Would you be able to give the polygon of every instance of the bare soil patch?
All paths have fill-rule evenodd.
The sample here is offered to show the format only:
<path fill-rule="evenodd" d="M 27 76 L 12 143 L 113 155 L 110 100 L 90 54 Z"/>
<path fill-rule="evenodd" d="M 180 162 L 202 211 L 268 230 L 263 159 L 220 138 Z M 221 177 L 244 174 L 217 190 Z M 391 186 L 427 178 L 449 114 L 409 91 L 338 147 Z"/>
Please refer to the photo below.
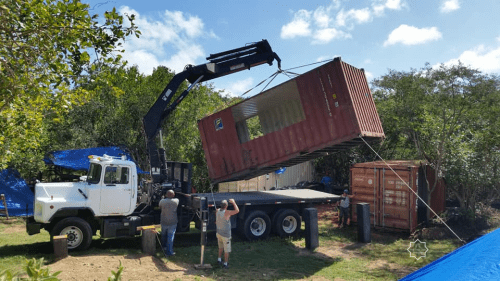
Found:
<path fill-rule="evenodd" d="M 23 225 L 19 225 L 11 224 L 6 227 L 6 228 L 1 231 L 0 232 L 0 233 L 7 234 L 18 233 L 22 233 L 26 232 L 26 227 Z"/>
<path fill-rule="evenodd" d="M 95 255 L 91 256 L 69 256 L 50 265 L 51 272 L 62 271 L 58 276 L 61 280 L 105 280 L 112 275 L 111 271 L 117 271 L 121 261 L 121 263 L 124 268 L 122 275 L 122 280 L 193 280 L 196 276 L 200 279 L 199 272 L 194 269 L 193 265 L 165 261 L 152 256 L 142 255 L 129 255 L 125 256 L 103 255 Z"/>

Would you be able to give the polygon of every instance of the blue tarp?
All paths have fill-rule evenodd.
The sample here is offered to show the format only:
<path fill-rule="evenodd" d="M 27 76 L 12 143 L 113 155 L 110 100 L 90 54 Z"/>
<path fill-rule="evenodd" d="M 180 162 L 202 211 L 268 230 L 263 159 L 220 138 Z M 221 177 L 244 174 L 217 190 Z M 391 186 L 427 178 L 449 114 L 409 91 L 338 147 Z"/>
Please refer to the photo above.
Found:
<path fill-rule="evenodd" d="M 9 216 L 18 216 L 33 215 L 33 207 L 34 195 L 33 193 L 24 180 L 20 176 L 19 171 L 13 169 L 0 170 L 0 194 L 4 194 L 6 198 L 7 208 Z M 0 210 L 5 210 L 4 206 L 0 202 Z M 26 204 L 28 204 L 28 211 L 26 214 Z M 5 216 L 3 213 L 0 215 Z"/>
<path fill-rule="evenodd" d="M 401 279 L 405 281 L 414 280 L 424 281 L 436 280 L 441 281 L 452 280 L 456 281 L 461 280 L 500 280 L 500 229 L 496 230 L 477 239 L 448 254 Z"/>
<path fill-rule="evenodd" d="M 89 162 L 88 155 L 96 155 L 101 156 L 105 154 L 111 156 L 118 157 L 122 155 L 126 155 L 128 160 L 133 160 L 129 153 L 125 152 L 118 147 L 113 146 L 111 147 L 101 147 L 81 149 L 67 150 L 56 151 L 50 152 L 44 159 L 45 164 L 50 164 L 64 168 L 72 170 L 87 170 L 89 167 Z M 141 174 L 148 173 L 143 171 L 137 166 L 137 172 Z"/>

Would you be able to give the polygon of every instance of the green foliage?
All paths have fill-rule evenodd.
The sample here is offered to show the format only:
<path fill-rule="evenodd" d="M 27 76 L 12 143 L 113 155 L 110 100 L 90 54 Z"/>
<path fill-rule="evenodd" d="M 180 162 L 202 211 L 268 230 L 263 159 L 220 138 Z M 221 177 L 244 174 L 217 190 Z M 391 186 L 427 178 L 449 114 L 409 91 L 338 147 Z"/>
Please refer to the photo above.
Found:
<path fill-rule="evenodd" d="M 49 124 L 46 131 L 50 132 L 51 146 L 46 148 L 46 151 L 62 149 L 116 145 L 127 148 L 140 167 L 144 170 L 149 170 L 145 138 L 143 134 L 142 119 L 175 74 L 166 67 L 157 67 L 151 75 L 146 76 L 139 73 L 136 67 L 116 67 L 106 70 L 111 74 L 106 81 L 96 81 L 93 77 L 101 74 L 92 72 L 88 83 L 83 83 L 80 87 L 88 91 L 97 92 L 93 99 L 82 105 L 73 107 L 61 122 Z M 193 164 L 193 186 L 199 191 L 207 190 L 210 182 L 204 153 L 197 125 L 197 120 L 226 106 L 231 100 L 224 98 L 212 88 L 211 84 L 196 86 L 165 121 L 163 125 L 162 136 L 168 160 L 189 162 Z M 178 90 L 177 95 L 187 88 L 187 83 L 183 83 Z"/>
<path fill-rule="evenodd" d="M 74 85 L 80 83 L 90 70 L 97 71 L 101 65 L 122 65 L 121 56 L 115 52 L 124 52 L 118 49 L 127 36 L 140 34 L 134 23 L 134 15 L 125 15 L 130 26 L 124 27 L 124 17 L 117 14 L 116 10 L 104 13 L 105 23 L 99 24 L 97 15 L 89 14 L 89 5 L 76 0 L 49 0 L 45 1 L 35 0 L 4 0 L 0 7 L 0 84 L 0 130 L 3 134 L 0 138 L 0 168 L 4 168 L 8 165 L 16 167 L 23 173 L 40 169 L 44 146 L 50 141 L 45 131 L 48 124 L 62 122 L 61 117 L 75 105 L 79 105 L 92 98 L 92 92 L 82 88 L 74 89 Z M 106 80 L 108 76 L 104 71 L 98 79 Z"/>
<path fill-rule="evenodd" d="M 9 270 L 5 270 L 0 273 L 0 280 L 3 281 L 21 280 L 42 281 L 55 281 L 60 280 L 56 277 L 62 272 L 60 271 L 54 273 L 50 273 L 50 268 L 42 268 L 44 263 L 44 259 L 42 258 L 38 260 L 34 258 L 30 260 L 26 260 L 25 272 L 26 274 L 13 273 Z M 27 275 L 27 277 L 23 276 Z"/>
<path fill-rule="evenodd" d="M 115 273 L 115 271 L 112 271 L 112 276 L 110 277 L 108 277 L 108 281 L 120 281 L 121 279 L 121 275 L 124 269 L 120 260 L 120 264 L 118 269 Z"/>
<path fill-rule="evenodd" d="M 262 127 L 260 123 L 260 119 L 258 115 L 255 116 L 250 118 L 246 120 L 246 122 L 248 130 L 250 140 L 252 140 L 261 136 L 263 136 L 263 132 Z"/>
<path fill-rule="evenodd" d="M 0 272 L 0 281 L 20 281 L 24 280 L 29 281 L 54 281 L 61 280 L 56 277 L 62 272 L 58 271 L 51 274 L 49 267 L 43 268 L 42 267 L 44 264 L 44 258 L 37 259 L 33 258 L 30 260 L 26 259 L 25 273 L 15 272 L 14 274 L 11 270 L 7 269 Z M 122 277 L 121 276 L 124 268 L 120 260 L 120 264 L 118 269 L 116 272 L 112 270 L 112 276 L 108 277 L 108 281 L 120 281 Z"/>
<path fill-rule="evenodd" d="M 448 192 L 460 201 L 462 206 L 475 212 L 475 202 L 480 199 L 499 195 L 499 180 L 498 166 L 500 162 L 499 139 L 499 127 L 500 81 L 498 77 L 484 74 L 477 70 L 460 64 L 451 66 L 440 65 L 437 69 L 427 65 L 423 69 L 406 72 L 392 71 L 374 82 L 375 89 L 374 96 L 387 138 L 381 148 L 383 157 L 390 159 L 425 159 L 436 169 L 436 178 L 446 178 Z M 435 183 L 430 182 L 430 189 L 434 189 Z"/>

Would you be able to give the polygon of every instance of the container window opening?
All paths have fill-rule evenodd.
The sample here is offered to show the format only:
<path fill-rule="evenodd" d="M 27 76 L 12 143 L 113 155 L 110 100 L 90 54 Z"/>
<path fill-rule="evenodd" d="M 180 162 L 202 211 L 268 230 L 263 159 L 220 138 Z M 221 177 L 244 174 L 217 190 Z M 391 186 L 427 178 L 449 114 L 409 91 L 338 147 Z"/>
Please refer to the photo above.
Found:
<path fill-rule="evenodd" d="M 303 107 L 297 87 L 296 83 L 289 83 L 284 87 L 285 91 L 274 91 L 270 90 L 271 94 L 256 97 L 254 103 L 243 103 L 234 107 L 232 110 L 233 117 L 235 121 L 236 130 L 240 143 L 244 143 L 266 135 L 270 133 L 278 131 L 297 123 L 305 120 L 305 115 Z"/>

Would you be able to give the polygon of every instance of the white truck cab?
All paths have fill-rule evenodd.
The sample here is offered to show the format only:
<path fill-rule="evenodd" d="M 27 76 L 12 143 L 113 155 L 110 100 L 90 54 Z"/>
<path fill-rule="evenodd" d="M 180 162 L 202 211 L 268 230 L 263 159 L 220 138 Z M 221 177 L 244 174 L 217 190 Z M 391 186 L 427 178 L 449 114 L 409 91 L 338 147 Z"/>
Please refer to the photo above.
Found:
<path fill-rule="evenodd" d="M 98 224 L 99 218 L 117 216 L 122 217 L 130 215 L 134 211 L 137 202 L 138 182 L 137 170 L 134 162 L 127 160 L 125 156 L 117 157 L 105 155 L 101 156 L 89 155 L 90 166 L 87 177 L 82 177 L 80 182 L 37 183 L 35 187 L 34 214 L 34 222 L 27 233 L 34 234 L 39 232 L 40 226 L 46 229 L 53 235 L 68 235 L 68 248 L 77 247 L 82 243 L 91 241 L 82 241 L 85 236 L 93 236 L 86 232 L 90 231 L 94 233 L 100 228 Z M 76 241 L 72 245 L 69 241 Z"/>
<path fill-rule="evenodd" d="M 98 217 L 103 216 L 125 216 L 131 214 L 134 210 L 137 199 L 137 172 L 135 163 L 124 158 L 113 157 L 108 155 L 100 156 L 93 156 L 89 156 L 90 162 L 89 172 L 85 182 L 43 183 L 38 183 L 35 187 L 35 202 L 34 215 L 35 221 L 43 223 L 49 223 L 57 212 L 66 208 L 87 208 L 91 210 L 94 216 Z"/>

